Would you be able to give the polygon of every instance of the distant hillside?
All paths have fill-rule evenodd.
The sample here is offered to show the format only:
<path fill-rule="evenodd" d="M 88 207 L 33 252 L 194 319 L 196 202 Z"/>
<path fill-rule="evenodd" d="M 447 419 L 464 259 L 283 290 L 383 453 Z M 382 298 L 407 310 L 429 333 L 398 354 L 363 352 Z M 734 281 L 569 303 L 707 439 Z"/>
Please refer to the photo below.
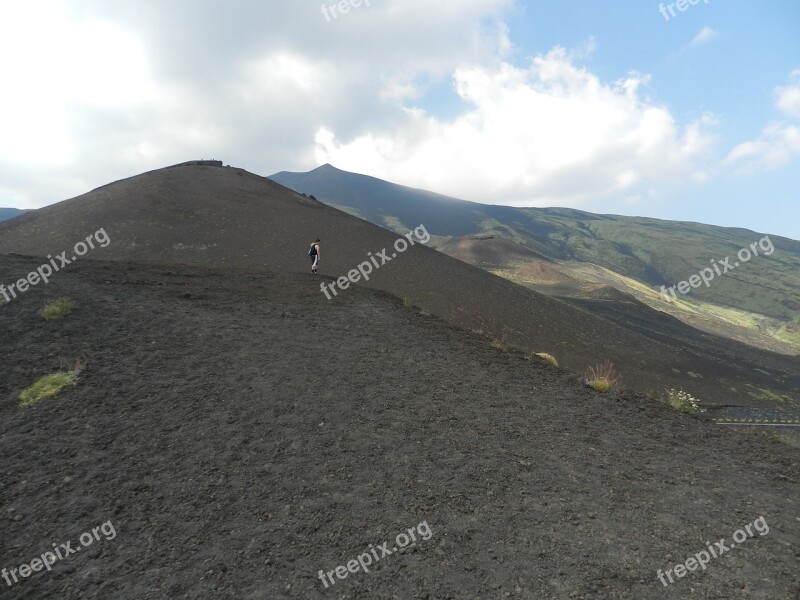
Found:
<path fill-rule="evenodd" d="M 696 313 L 721 312 L 704 307 L 704 302 L 730 309 L 723 320 L 711 318 L 706 327 L 742 340 L 738 331 L 757 331 L 768 348 L 770 337 L 800 346 L 800 335 L 793 333 L 800 314 L 800 242 L 778 236 L 769 236 L 775 251 L 769 256 L 760 256 L 722 276 L 715 278 L 710 287 L 695 289 L 687 296 L 678 295 L 682 302 L 667 304 L 658 292 L 661 285 L 669 287 L 730 256 L 732 267 L 738 250 L 762 239 L 764 234 L 742 229 L 644 218 L 594 214 L 565 208 L 519 208 L 483 205 L 402 186 L 325 165 L 307 173 L 280 172 L 270 177 L 275 181 L 398 232 L 411 223 L 424 222 L 436 239 L 437 248 L 464 259 L 463 249 L 446 242 L 454 237 L 502 236 L 524 248 L 565 264 L 557 269 L 572 279 L 585 263 L 606 269 L 629 281 L 622 290 L 631 294 L 638 288 L 639 299 L 660 310 L 667 311 L 696 326 L 706 326 Z M 568 292 L 562 284 L 528 277 L 520 271 L 515 249 L 505 266 L 499 267 L 495 256 L 490 270 L 536 290 L 560 295 Z M 594 281 L 598 285 L 617 285 L 613 280 Z M 582 285 L 576 279 L 575 293 L 580 293 Z"/>
<path fill-rule="evenodd" d="M 308 273 L 307 243 L 318 237 L 323 239 L 320 284 L 329 284 L 385 248 L 390 254 L 398 235 L 294 192 L 266 178 L 236 168 L 191 164 L 157 170 L 100 187 L 83 195 L 0 224 L 0 252 L 39 256 L 56 255 L 103 227 L 111 243 L 90 251 L 84 259 L 198 265 L 233 270 Z M 709 403 L 794 408 L 794 398 L 800 398 L 800 365 L 798 359 L 762 352 L 741 344 L 705 335 L 674 321 L 682 335 L 679 344 L 661 333 L 655 311 L 630 316 L 648 324 L 635 330 L 571 304 L 534 292 L 418 243 L 373 272 L 369 281 L 357 283 L 384 291 L 466 329 L 477 330 L 524 350 L 554 353 L 563 366 L 579 373 L 605 359 L 613 361 L 624 374 L 627 385 L 643 390 L 685 386 L 695 372 L 703 376 L 692 380 L 692 390 Z M 426 221 L 414 219 L 405 224 L 411 227 Z"/>
<path fill-rule="evenodd" d="M 0 208 L 0 221 L 9 220 L 28 211 L 12 208 Z"/>
<path fill-rule="evenodd" d="M 525 263 L 533 261 L 552 262 L 550 259 L 523 246 L 500 236 L 493 236 L 454 237 L 440 245 L 439 249 L 450 255 L 477 266 L 499 268 L 505 266 L 510 260 Z"/>

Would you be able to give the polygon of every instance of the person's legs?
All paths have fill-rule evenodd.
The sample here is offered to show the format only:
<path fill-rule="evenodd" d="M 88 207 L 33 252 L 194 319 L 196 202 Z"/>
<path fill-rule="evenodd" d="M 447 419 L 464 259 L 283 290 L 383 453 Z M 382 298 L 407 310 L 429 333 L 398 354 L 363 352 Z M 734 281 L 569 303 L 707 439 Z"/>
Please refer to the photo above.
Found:
<path fill-rule="evenodd" d="M 314 258 L 312 266 L 312 272 L 317 273 L 319 260 L 319 255 L 315 255 Z"/>

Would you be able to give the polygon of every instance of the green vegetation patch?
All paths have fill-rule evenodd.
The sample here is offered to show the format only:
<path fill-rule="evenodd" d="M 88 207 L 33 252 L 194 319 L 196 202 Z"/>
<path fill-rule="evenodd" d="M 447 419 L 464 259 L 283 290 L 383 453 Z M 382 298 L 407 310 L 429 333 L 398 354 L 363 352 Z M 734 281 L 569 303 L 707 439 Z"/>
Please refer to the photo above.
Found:
<path fill-rule="evenodd" d="M 778 339 L 800 346 L 800 327 L 792 323 L 786 323 L 779 328 L 775 335 Z M 798 322 L 800 322 L 800 318 L 798 318 Z"/>
<path fill-rule="evenodd" d="M 507 348 L 504 343 L 499 340 L 493 340 L 491 343 L 491 347 L 500 352 L 507 352 Z"/>
<path fill-rule="evenodd" d="M 403 236 L 407 232 L 408 232 L 410 228 L 406 227 L 400 219 L 394 216 L 390 215 L 385 215 L 383 218 L 384 223 L 387 228 Z"/>
<path fill-rule="evenodd" d="M 53 397 L 67 387 L 76 385 L 77 379 L 77 372 L 61 372 L 49 375 L 43 376 L 30 387 L 20 393 L 18 407 L 24 407 L 29 406 L 44 398 Z"/>
<path fill-rule="evenodd" d="M 62 371 L 42 377 L 19 395 L 19 407 L 26 407 L 35 403 L 44 398 L 53 397 L 60 393 L 64 388 L 76 385 L 79 375 L 86 365 L 78 357 L 74 362 L 71 369 L 67 371 Z"/>
<path fill-rule="evenodd" d="M 75 310 L 79 306 L 73 301 L 66 298 L 60 298 L 46 304 L 42 310 L 42 314 L 45 320 L 49 321 L 58 319 L 63 317 Z"/>

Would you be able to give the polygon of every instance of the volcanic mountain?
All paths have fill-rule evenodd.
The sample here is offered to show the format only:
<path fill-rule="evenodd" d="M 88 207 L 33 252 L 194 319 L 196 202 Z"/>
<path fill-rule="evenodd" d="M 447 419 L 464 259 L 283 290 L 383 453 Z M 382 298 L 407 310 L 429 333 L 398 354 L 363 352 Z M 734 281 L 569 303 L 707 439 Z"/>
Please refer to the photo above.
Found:
<path fill-rule="evenodd" d="M 772 439 L 690 417 L 631 389 L 600 395 L 570 373 L 511 348 L 504 352 L 472 329 L 481 320 L 538 351 L 561 340 L 561 362 L 614 355 L 624 375 L 658 378 L 668 366 L 700 369 L 710 365 L 744 381 L 754 367 L 790 382 L 789 360 L 699 336 L 673 345 L 632 331 L 576 306 L 537 294 L 417 243 L 376 270 L 368 286 L 354 285 L 328 300 L 319 288 L 333 279 L 308 273 L 306 247 L 322 237 L 322 272 L 339 275 L 395 242 L 398 236 L 239 169 L 197 162 L 140 175 L 0 225 L 0 258 L 0 285 L 15 282 L 61 255 L 70 263 L 0 306 L 0 598 L 16 599 L 349 599 L 620 598 L 795 599 L 800 586 L 798 449 Z M 20 394 L 56 370 L 78 377 L 57 395 L 20 407 Z M 55 297 L 72 300 L 72 313 L 44 320 L 42 306 Z M 89 250 L 78 244 L 93 235 L 101 243 Z M 595 293 L 586 302 L 608 302 L 606 293 Z"/>
<path fill-rule="evenodd" d="M 414 220 L 426 223 L 436 248 L 539 292 L 555 296 L 583 297 L 584 292 L 602 285 L 615 287 L 659 312 L 665 312 L 698 329 L 773 351 L 794 355 L 800 355 L 800 241 L 741 229 L 646 218 L 595 214 L 566 208 L 520 208 L 479 204 L 408 187 L 324 165 L 306 173 L 280 172 L 270 178 L 297 191 L 311 194 L 323 202 L 397 232 Z M 665 300 L 660 291 L 662 285 L 669 287 L 710 265 L 710 259 L 736 258 L 736 252 L 762 239 L 768 253 L 727 276 L 716 278 L 711 286 L 697 289 L 673 302 Z M 479 246 L 494 246 L 492 262 L 472 261 L 461 240 L 489 240 Z M 535 259 L 520 260 L 520 248 L 548 257 L 549 262 Z M 505 260 L 496 239 L 510 241 Z M 658 320 L 658 314 L 650 314 L 651 320 Z"/>
<path fill-rule="evenodd" d="M 103 229 L 111 240 L 107 247 L 93 249 L 87 259 L 182 264 L 263 272 L 302 272 L 308 268 L 306 251 L 311 241 L 322 238 L 321 271 L 325 276 L 340 277 L 385 249 L 389 262 L 375 269 L 366 285 L 390 293 L 463 328 L 481 332 L 522 350 L 554 353 L 561 365 L 578 372 L 606 360 L 614 362 L 627 384 L 644 391 L 683 386 L 692 372 L 692 390 L 708 404 L 775 407 L 774 397 L 782 398 L 780 408 L 792 410 L 800 389 L 800 359 L 772 354 L 696 332 L 673 344 L 668 336 L 643 335 L 567 302 L 541 295 L 417 243 L 401 254 L 392 249 L 398 235 L 285 188 L 271 180 L 220 163 L 197 161 L 154 171 L 110 184 L 78 197 L 24 215 L 0 225 L 0 252 L 52 257 L 72 247 L 96 230 Z M 410 228 L 428 224 L 411 222 Z M 320 284 L 330 282 L 330 278 L 321 277 Z"/>

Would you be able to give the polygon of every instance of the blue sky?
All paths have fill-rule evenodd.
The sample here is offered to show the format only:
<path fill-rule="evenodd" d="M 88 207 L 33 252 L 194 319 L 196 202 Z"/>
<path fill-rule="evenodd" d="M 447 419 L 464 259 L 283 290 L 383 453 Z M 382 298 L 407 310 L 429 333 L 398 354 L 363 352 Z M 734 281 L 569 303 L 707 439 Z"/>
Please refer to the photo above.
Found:
<path fill-rule="evenodd" d="M 708 111 L 718 116 L 718 158 L 742 141 L 756 139 L 768 123 L 783 121 L 797 125 L 800 120 L 788 119 L 775 108 L 775 89 L 792 83 L 791 73 L 800 69 L 800 1 L 758 2 L 743 0 L 703 0 L 672 17 L 668 4 L 637 0 L 595 3 L 576 0 L 562 0 L 558 2 L 520 2 L 519 18 L 510 20 L 510 36 L 516 45 L 518 58 L 547 52 L 554 44 L 575 47 L 591 35 L 595 40 L 595 51 L 584 63 L 605 80 L 614 80 L 630 70 L 651 74 L 649 94 L 668 107 L 678 121 L 689 121 Z M 701 185 L 683 184 L 665 191 L 660 202 L 646 210 L 646 216 L 752 228 L 800 239 L 800 155 L 796 152 L 781 168 L 767 169 L 743 175 L 725 174 Z M 635 208 L 612 202 L 606 207 L 596 207 L 597 211 L 638 214 Z M 691 43 L 703 29 L 714 32 L 705 43 Z M 663 4 L 669 20 L 658 10 Z"/>
<path fill-rule="evenodd" d="M 40 207 L 137 173 L 190 159 L 215 158 L 266 176 L 280 170 L 309 170 L 328 162 L 340 168 L 475 201 L 520 206 L 567 206 L 595 212 L 638 215 L 742 227 L 800 239 L 800 3 L 793 1 L 701 0 L 665 20 L 658 3 L 647 0 L 588 1 L 474 0 L 344 0 L 347 11 L 331 16 L 332 0 L 237 0 L 222 12 L 213 0 L 40 0 L 36 3 L 0 3 L 0 77 L 6 84 L 0 102 L 0 206 Z"/>

